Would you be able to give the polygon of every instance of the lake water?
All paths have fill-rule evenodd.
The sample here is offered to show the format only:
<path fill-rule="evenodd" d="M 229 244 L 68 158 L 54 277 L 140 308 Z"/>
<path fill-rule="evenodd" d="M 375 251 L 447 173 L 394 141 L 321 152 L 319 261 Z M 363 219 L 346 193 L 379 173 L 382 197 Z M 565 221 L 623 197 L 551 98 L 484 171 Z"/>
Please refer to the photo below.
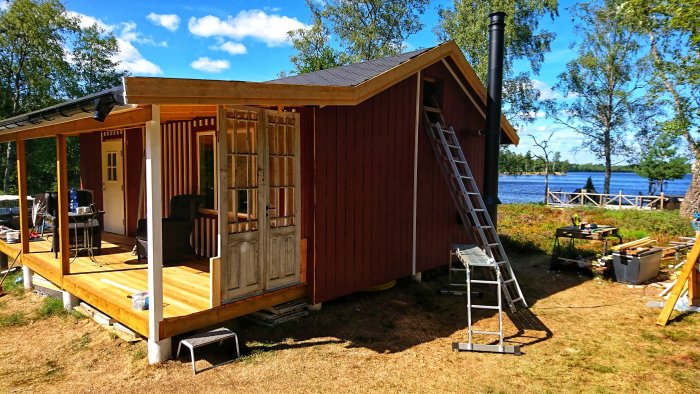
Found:
<path fill-rule="evenodd" d="M 544 175 L 499 175 L 499 196 L 502 203 L 513 203 L 542 202 L 544 198 Z M 550 190 L 572 192 L 576 189 L 581 188 L 586 184 L 586 180 L 590 176 L 597 191 L 602 193 L 604 180 L 604 172 L 570 172 L 565 175 L 549 176 L 549 184 Z M 611 178 L 610 193 L 619 193 L 621 190 L 623 194 L 634 195 L 641 193 L 646 195 L 648 190 L 648 181 L 635 173 L 613 172 Z M 685 195 L 691 179 L 691 175 L 687 173 L 684 179 L 668 181 L 664 189 L 664 193 L 670 195 Z"/>

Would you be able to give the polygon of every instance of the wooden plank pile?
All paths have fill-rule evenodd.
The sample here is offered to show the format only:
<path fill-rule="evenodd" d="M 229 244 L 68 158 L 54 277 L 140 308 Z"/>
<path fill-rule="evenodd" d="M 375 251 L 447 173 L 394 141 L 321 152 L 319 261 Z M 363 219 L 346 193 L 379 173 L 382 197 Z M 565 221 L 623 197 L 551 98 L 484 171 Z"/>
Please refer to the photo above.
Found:
<path fill-rule="evenodd" d="M 299 319 L 300 318 L 309 314 L 307 307 L 307 303 L 305 299 L 299 299 L 261 310 L 247 315 L 248 319 L 258 324 L 270 327 L 273 327 L 285 322 Z"/>
<path fill-rule="evenodd" d="M 632 255 L 637 255 L 647 251 L 651 249 L 656 242 L 657 241 L 649 237 L 645 237 L 640 239 L 622 244 L 614 246 L 610 249 L 613 251 L 621 254 Z"/>

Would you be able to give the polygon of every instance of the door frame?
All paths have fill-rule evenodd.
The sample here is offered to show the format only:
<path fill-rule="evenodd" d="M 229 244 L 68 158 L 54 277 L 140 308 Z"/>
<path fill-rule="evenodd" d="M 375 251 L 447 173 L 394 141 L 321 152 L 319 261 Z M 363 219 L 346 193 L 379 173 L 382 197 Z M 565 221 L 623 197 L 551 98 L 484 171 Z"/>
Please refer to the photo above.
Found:
<path fill-rule="evenodd" d="M 294 195 L 295 239 L 294 244 L 295 280 L 290 283 L 274 287 L 270 287 L 268 258 L 270 254 L 270 245 L 269 235 L 272 230 L 270 220 L 267 213 L 267 207 L 269 196 L 269 135 L 267 113 L 275 111 L 257 107 L 241 106 L 220 106 L 218 112 L 217 139 L 218 179 L 218 204 L 219 236 L 220 279 L 221 303 L 227 303 L 255 296 L 299 284 L 301 273 L 301 154 L 300 137 L 301 131 L 299 113 L 293 112 L 285 113 L 295 118 L 295 166 L 294 180 L 295 184 Z M 228 230 L 228 206 L 233 203 L 229 199 L 228 179 L 230 175 L 228 171 L 228 119 L 227 110 L 241 110 L 258 112 L 257 127 L 258 157 L 256 170 L 258 186 L 257 204 L 259 245 L 258 250 L 258 280 L 259 286 L 258 290 L 233 296 L 229 295 L 229 279 L 231 267 L 229 259 L 229 248 L 232 244 Z"/>
<path fill-rule="evenodd" d="M 105 185 L 107 181 L 104 177 L 104 168 L 105 164 L 104 159 L 104 149 L 105 143 L 112 143 L 118 141 L 121 146 L 121 164 L 120 169 L 122 177 L 121 198 L 123 214 L 121 233 L 115 233 L 107 230 L 103 230 L 114 234 L 125 235 L 127 234 L 127 214 L 128 204 L 126 196 L 127 179 L 125 157 L 125 146 L 126 148 L 124 134 L 120 134 L 118 135 L 102 135 L 100 144 L 101 168 L 100 172 L 102 177 L 102 209 L 106 211 L 108 208 L 106 204 L 105 193 Z M 103 216 L 103 228 L 106 223 Z"/>

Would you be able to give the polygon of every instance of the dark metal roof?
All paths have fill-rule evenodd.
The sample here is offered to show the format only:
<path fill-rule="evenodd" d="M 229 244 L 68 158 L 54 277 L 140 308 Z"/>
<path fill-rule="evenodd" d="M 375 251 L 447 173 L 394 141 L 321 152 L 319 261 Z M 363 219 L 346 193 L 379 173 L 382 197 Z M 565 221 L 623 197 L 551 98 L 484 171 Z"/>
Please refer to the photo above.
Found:
<path fill-rule="evenodd" d="M 0 132 L 9 130 L 29 124 L 39 124 L 45 121 L 49 121 L 54 120 L 60 117 L 70 117 L 79 113 L 86 113 L 93 112 L 99 100 L 110 101 L 115 105 L 124 105 L 123 90 L 121 85 L 116 87 L 82 97 L 74 100 L 68 101 L 36 111 L 6 119 L 0 120 Z"/>
<path fill-rule="evenodd" d="M 299 85 L 345 86 L 356 86 L 422 54 L 433 48 L 426 48 L 394 56 L 371 60 L 359 63 L 287 77 L 269 81 L 267 83 Z"/>

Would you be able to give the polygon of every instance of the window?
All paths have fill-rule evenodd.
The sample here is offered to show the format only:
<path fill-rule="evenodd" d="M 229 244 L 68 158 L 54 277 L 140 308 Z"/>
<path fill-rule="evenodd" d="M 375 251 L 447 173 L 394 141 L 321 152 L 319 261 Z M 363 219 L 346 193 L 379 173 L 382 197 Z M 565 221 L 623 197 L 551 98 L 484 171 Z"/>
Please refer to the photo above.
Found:
<path fill-rule="evenodd" d="M 117 152 L 107 152 L 107 181 L 116 182 L 118 181 L 117 176 Z"/>
<path fill-rule="evenodd" d="M 198 153 L 197 157 L 198 193 L 204 197 L 203 208 L 216 209 L 216 162 L 215 158 L 216 152 L 216 146 L 214 132 L 203 132 L 197 134 L 197 149 Z"/>

